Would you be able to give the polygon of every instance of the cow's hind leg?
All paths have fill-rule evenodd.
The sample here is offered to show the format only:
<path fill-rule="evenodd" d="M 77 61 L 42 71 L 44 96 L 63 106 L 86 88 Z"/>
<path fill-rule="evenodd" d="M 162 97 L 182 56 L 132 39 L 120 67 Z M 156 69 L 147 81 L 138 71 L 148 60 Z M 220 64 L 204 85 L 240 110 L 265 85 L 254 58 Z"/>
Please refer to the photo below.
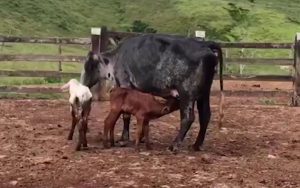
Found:
<path fill-rule="evenodd" d="M 203 98 L 198 100 L 197 102 L 197 106 L 199 115 L 200 129 L 197 138 L 196 142 L 195 142 L 193 147 L 195 151 L 199 151 L 200 149 L 200 147 L 203 143 L 205 138 L 207 127 L 211 117 L 211 112 L 210 107 L 209 96 L 207 96 Z"/>
<path fill-rule="evenodd" d="M 191 125 L 193 122 L 195 118 L 194 115 L 194 102 L 193 100 L 189 100 L 189 98 L 185 97 L 183 98 L 182 96 L 180 103 L 180 114 L 181 120 L 179 133 L 177 135 L 173 143 L 169 148 L 170 151 L 177 152 L 179 149 L 180 145 L 189 129 L 190 129 Z"/>
<path fill-rule="evenodd" d="M 120 146 L 126 146 L 129 141 L 129 131 L 130 123 L 131 115 L 127 113 L 123 113 L 123 123 L 124 125 L 121 138 L 118 142 L 119 142 Z"/>

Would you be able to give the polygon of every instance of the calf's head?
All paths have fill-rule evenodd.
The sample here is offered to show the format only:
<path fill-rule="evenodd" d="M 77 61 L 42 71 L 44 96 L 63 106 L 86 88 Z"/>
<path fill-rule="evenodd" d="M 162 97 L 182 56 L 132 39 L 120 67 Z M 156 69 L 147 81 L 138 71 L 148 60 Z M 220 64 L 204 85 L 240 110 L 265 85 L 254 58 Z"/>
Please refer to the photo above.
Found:
<path fill-rule="evenodd" d="M 84 66 L 84 70 L 82 71 L 81 80 L 82 83 L 90 88 L 93 86 L 102 79 L 107 79 L 113 81 L 114 81 L 113 67 L 111 63 L 109 63 L 109 58 L 94 53 L 90 51 L 87 56 Z"/>

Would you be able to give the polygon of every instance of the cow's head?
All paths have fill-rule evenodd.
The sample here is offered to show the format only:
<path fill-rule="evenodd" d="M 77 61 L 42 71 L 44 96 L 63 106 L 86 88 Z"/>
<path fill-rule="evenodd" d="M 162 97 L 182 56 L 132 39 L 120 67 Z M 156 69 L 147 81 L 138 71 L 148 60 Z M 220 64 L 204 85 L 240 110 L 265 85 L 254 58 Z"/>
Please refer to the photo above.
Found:
<path fill-rule="evenodd" d="M 109 58 L 102 56 L 104 55 L 99 55 L 94 53 L 90 51 L 87 56 L 87 58 L 84 65 L 84 71 L 82 72 L 81 79 L 82 84 L 83 84 L 87 86 L 90 88 L 96 84 L 101 79 L 115 80 L 114 79 L 113 72 L 113 68 L 112 64 L 109 63 Z"/>

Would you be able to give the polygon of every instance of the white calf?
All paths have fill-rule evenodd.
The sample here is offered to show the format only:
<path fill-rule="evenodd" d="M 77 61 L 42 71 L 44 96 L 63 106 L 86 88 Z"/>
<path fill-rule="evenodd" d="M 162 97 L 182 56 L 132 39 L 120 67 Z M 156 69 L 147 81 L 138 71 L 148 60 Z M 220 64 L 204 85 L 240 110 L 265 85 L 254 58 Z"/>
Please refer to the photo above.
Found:
<path fill-rule="evenodd" d="M 87 147 L 87 142 L 86 137 L 88 118 L 89 114 L 91 110 L 92 97 L 92 93 L 90 92 L 89 88 L 85 86 L 80 83 L 75 79 L 71 79 L 71 80 L 60 88 L 64 91 L 69 90 L 70 98 L 69 96 L 70 109 L 72 117 L 72 120 L 71 129 L 68 136 L 68 140 L 72 140 L 76 124 L 78 123 L 79 138 L 78 141 L 77 145 L 75 149 L 80 150 L 82 144 L 83 147 Z"/>

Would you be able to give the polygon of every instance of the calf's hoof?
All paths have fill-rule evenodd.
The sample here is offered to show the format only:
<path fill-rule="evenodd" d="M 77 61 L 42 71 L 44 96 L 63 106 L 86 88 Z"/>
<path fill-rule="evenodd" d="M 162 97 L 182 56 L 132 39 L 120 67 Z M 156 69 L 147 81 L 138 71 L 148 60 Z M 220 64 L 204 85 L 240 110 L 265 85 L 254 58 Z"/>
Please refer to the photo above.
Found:
<path fill-rule="evenodd" d="M 73 139 L 72 136 L 68 136 L 67 139 L 68 140 L 72 140 Z"/>
<path fill-rule="evenodd" d="M 152 146 L 148 145 L 146 145 L 146 149 L 149 150 L 153 150 Z"/>
<path fill-rule="evenodd" d="M 139 153 L 140 152 L 140 148 L 139 147 L 135 147 L 135 152 Z"/>
<path fill-rule="evenodd" d="M 110 144 L 111 147 L 115 147 L 115 142 L 113 141 L 111 141 Z"/>
<path fill-rule="evenodd" d="M 106 149 L 110 148 L 109 144 L 107 142 L 103 142 L 103 147 Z"/>
<path fill-rule="evenodd" d="M 140 143 L 145 143 L 145 141 L 142 137 L 140 140 Z"/>

